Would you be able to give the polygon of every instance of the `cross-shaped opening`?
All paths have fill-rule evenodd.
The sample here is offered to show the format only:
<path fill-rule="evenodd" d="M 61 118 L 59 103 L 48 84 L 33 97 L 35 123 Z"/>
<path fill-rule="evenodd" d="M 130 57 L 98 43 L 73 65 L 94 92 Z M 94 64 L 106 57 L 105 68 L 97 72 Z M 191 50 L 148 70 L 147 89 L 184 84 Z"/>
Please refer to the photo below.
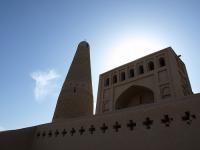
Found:
<path fill-rule="evenodd" d="M 62 132 L 62 134 L 64 137 L 67 133 L 66 129 L 65 128 Z"/>
<path fill-rule="evenodd" d="M 108 128 L 108 125 L 107 127 L 105 123 L 103 123 L 103 124 L 100 128 L 104 134 L 105 132 Z"/>
<path fill-rule="evenodd" d="M 38 132 L 36 136 L 39 137 L 40 137 L 40 132 Z"/>
<path fill-rule="evenodd" d="M 59 135 L 59 131 L 57 129 L 55 132 L 55 136 L 57 137 Z"/>
<path fill-rule="evenodd" d="M 151 120 L 148 116 L 145 121 L 144 120 L 143 125 L 147 126 L 146 127 L 146 129 L 150 129 L 152 124 L 153 124 L 153 120 Z"/>
<path fill-rule="evenodd" d="M 116 121 L 114 125 L 113 124 L 113 128 L 117 133 L 118 131 L 121 127 L 121 125 Z"/>
<path fill-rule="evenodd" d="M 44 138 L 46 135 L 45 130 L 42 135 Z"/>
<path fill-rule="evenodd" d="M 96 130 L 95 129 L 94 125 L 91 125 L 89 129 L 91 135 L 92 134 L 94 134 L 92 133 Z"/>
<path fill-rule="evenodd" d="M 73 127 L 70 132 L 70 134 L 72 137 L 75 133 L 76 131 Z"/>
<path fill-rule="evenodd" d="M 50 131 L 49 130 L 48 136 L 51 137 L 52 136 L 52 132 Z"/>
<path fill-rule="evenodd" d="M 166 127 L 169 127 L 171 122 L 173 121 L 173 118 L 172 117 L 168 117 L 170 116 L 166 114 L 166 116 L 165 114 L 163 119 L 161 119 L 161 123 L 165 124 Z"/>
<path fill-rule="evenodd" d="M 82 135 L 85 131 L 85 130 L 82 125 L 81 128 L 79 130 L 80 135 Z"/>
<path fill-rule="evenodd" d="M 131 120 L 130 119 L 128 124 L 127 122 L 127 127 L 131 130 L 133 130 L 136 125 L 136 123 Z"/>
<path fill-rule="evenodd" d="M 191 124 L 193 119 L 196 119 L 196 115 L 192 114 L 191 113 L 190 111 L 186 111 L 184 116 L 182 118 L 183 122 L 184 120 L 189 126 Z"/>

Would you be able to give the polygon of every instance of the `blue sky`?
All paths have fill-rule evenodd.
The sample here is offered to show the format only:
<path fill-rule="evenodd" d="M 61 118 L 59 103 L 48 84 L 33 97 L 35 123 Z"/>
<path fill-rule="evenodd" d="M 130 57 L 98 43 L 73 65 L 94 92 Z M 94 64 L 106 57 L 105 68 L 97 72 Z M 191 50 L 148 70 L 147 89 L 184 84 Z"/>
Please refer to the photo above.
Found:
<path fill-rule="evenodd" d="M 200 64 L 199 58 L 200 52 L 200 20 L 200 1 L 196 0 L 173 0 L 169 1 L 159 0 L 69 0 L 47 0 L 0 0 L 0 66 L 1 70 L 0 83 L 0 130 L 4 130 L 20 128 L 50 122 L 52 118 L 59 92 L 72 60 L 78 43 L 83 40 L 88 40 L 91 50 L 92 72 L 94 99 L 96 100 L 98 81 L 99 74 L 104 72 L 117 66 L 166 47 L 171 46 L 177 53 L 182 55 L 181 59 L 185 62 L 193 89 L 196 94 L 200 90 L 198 78 L 200 74 L 199 68 Z"/>

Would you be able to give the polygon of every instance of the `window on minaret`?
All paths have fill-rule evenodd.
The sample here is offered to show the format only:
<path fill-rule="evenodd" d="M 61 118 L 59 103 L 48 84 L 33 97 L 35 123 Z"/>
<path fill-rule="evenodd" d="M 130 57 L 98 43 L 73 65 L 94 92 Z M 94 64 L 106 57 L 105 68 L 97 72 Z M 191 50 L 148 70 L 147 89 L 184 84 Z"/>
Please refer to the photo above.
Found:
<path fill-rule="evenodd" d="M 113 82 L 114 84 L 117 83 L 117 75 L 114 75 L 113 78 Z"/>
<path fill-rule="evenodd" d="M 154 70 L 154 64 L 151 60 L 148 64 L 148 70 L 150 71 Z"/>
<path fill-rule="evenodd" d="M 130 69 L 129 72 L 129 76 L 130 78 L 134 77 L 134 69 Z"/>
<path fill-rule="evenodd" d="M 143 74 L 144 73 L 144 69 L 142 65 L 140 65 L 138 69 L 139 73 L 139 74 Z"/>
<path fill-rule="evenodd" d="M 73 92 L 76 93 L 76 87 L 74 87 Z"/>
<path fill-rule="evenodd" d="M 104 86 L 105 85 L 106 87 L 109 86 L 109 78 L 106 78 Z"/>
<path fill-rule="evenodd" d="M 125 79 L 125 72 L 121 72 L 121 81 L 124 81 Z"/>
<path fill-rule="evenodd" d="M 159 57 L 159 66 L 162 67 L 166 65 L 165 60 L 162 56 L 160 59 Z"/>

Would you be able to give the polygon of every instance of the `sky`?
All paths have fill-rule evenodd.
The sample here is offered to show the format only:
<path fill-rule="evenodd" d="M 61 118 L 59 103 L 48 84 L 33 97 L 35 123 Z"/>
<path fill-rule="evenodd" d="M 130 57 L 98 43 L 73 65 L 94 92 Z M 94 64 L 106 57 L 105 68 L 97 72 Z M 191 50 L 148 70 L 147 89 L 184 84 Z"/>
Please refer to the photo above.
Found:
<path fill-rule="evenodd" d="M 200 63 L 199 59 L 200 51 L 200 0 L 98 0 L 0 0 L 0 82 L 0 130 L 8 130 L 22 128 L 51 122 L 59 93 L 76 50 L 78 43 L 84 40 L 88 41 L 90 45 L 94 103 L 96 102 L 99 74 L 153 52 L 170 46 L 174 49 L 176 53 L 181 55 L 181 59 L 185 62 L 194 93 L 200 92 L 199 79 L 200 73 L 199 69 Z"/>

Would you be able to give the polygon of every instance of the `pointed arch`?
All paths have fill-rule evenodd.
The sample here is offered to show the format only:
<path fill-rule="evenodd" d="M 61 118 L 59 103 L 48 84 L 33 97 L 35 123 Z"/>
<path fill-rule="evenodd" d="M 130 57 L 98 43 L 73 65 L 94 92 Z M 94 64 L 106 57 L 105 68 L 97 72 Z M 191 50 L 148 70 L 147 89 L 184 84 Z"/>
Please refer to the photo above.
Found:
<path fill-rule="evenodd" d="M 148 88 L 141 86 L 137 86 L 135 85 L 130 87 L 121 94 L 116 101 L 115 105 L 115 109 L 121 109 L 125 108 L 132 107 L 139 105 L 147 104 L 149 103 L 153 103 L 154 101 L 154 95 L 153 91 Z"/>

